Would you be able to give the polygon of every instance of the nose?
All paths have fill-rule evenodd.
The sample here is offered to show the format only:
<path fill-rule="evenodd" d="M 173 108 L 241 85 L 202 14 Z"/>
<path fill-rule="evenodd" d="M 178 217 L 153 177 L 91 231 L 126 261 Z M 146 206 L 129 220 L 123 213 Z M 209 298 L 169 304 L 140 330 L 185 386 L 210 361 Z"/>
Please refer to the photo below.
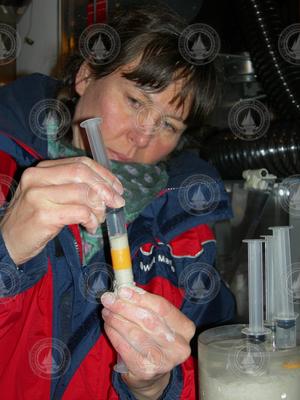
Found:
<path fill-rule="evenodd" d="M 129 134 L 129 141 L 138 147 L 144 148 L 142 147 L 147 147 L 151 141 L 154 135 L 149 129 L 145 130 L 146 129 L 138 129 L 136 126 L 135 128 L 131 130 Z"/>

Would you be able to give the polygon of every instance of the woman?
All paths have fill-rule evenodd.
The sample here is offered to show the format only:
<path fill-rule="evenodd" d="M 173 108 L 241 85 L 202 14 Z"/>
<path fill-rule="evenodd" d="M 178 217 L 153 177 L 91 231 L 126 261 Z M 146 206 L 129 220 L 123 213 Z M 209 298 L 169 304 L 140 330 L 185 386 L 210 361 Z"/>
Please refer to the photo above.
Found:
<path fill-rule="evenodd" d="M 195 372 L 189 344 L 195 332 L 195 324 L 201 326 L 230 319 L 233 314 L 233 299 L 223 283 L 209 302 L 191 301 L 181 280 L 185 272 L 215 262 L 215 240 L 207 223 L 230 216 L 226 194 L 215 171 L 193 154 L 184 155 L 167 163 L 165 168 L 161 163 L 176 147 L 187 126 L 199 124 L 213 106 L 216 79 L 212 63 L 198 68 L 190 64 L 178 53 L 178 38 L 184 27 L 180 19 L 168 10 L 148 7 L 127 12 L 110 23 L 121 39 L 121 51 L 116 59 L 103 66 L 81 59 L 73 61 L 73 69 L 63 83 L 41 75 L 29 76 L 1 89 L 0 112 L 0 143 L 2 192 L 9 197 L 7 181 L 19 181 L 16 192 L 1 220 L 0 253 L 2 291 L 0 307 L 1 313 L 1 334 L 0 391 L 5 399 L 158 399 L 195 399 Z M 128 289 L 120 290 L 117 296 L 109 292 L 102 295 L 100 307 L 90 290 L 93 284 L 103 291 L 103 284 L 108 291 L 111 272 L 106 252 L 106 236 L 98 227 L 105 217 L 105 207 L 123 207 L 124 199 L 136 285 L 146 290 L 138 293 Z M 33 133 L 28 117 L 40 100 L 54 98 L 67 88 L 74 107 L 71 141 L 44 140 Z M 179 194 L 180 188 L 185 179 L 196 174 L 203 174 L 216 182 L 220 195 L 217 206 L 209 213 L 196 215 L 183 209 Z M 84 131 L 79 128 L 80 121 L 101 115 L 104 144 L 113 165 L 113 174 L 88 157 L 89 149 Z M 112 371 L 118 351 L 128 368 L 128 373 L 120 374 Z"/>

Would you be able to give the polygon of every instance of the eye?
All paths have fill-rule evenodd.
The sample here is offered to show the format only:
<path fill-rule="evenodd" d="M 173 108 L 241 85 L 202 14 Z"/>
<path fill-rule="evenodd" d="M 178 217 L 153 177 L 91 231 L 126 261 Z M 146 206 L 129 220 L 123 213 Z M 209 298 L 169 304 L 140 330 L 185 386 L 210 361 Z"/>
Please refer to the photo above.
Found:
<path fill-rule="evenodd" d="M 164 124 L 163 124 L 165 128 L 173 133 L 177 133 L 177 128 L 173 125 L 170 123 L 166 121 L 164 121 Z"/>
<path fill-rule="evenodd" d="M 128 100 L 130 104 L 134 109 L 138 109 L 142 104 L 139 100 L 130 96 L 128 96 Z"/>

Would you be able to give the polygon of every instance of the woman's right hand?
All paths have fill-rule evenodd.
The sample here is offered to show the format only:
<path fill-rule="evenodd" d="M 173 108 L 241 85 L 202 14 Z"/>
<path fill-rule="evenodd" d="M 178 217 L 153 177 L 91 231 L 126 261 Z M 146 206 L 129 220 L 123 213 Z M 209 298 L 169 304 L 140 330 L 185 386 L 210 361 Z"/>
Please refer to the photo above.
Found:
<path fill-rule="evenodd" d="M 48 242 L 56 236 L 65 225 L 76 224 L 81 224 L 91 233 L 95 233 L 98 226 L 105 218 L 105 206 L 116 208 L 124 206 L 124 200 L 121 196 L 123 189 L 122 185 L 112 173 L 88 157 L 76 157 L 64 159 L 43 161 L 35 167 L 30 167 L 23 173 L 19 185 L 2 221 L 0 227 L 8 252 L 16 265 L 22 264 L 41 252 Z"/>

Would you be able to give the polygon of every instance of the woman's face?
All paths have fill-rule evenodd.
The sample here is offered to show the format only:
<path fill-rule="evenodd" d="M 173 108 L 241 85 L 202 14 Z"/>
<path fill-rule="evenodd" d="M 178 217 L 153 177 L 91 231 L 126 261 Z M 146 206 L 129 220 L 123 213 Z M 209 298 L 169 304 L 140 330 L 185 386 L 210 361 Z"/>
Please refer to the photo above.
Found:
<path fill-rule="evenodd" d="M 176 103 L 170 104 L 173 97 L 181 90 L 182 82 L 178 81 L 173 83 L 165 90 L 157 94 L 148 93 L 139 88 L 132 82 L 121 76 L 122 72 L 129 69 L 124 68 L 98 80 L 92 80 L 87 66 L 83 65 L 77 74 L 76 89 L 80 97 L 74 116 L 74 144 L 86 147 L 87 143 L 84 131 L 78 127 L 79 122 L 89 118 L 99 117 L 103 119 L 101 129 L 108 156 L 111 159 L 123 162 L 155 163 L 163 159 L 175 148 L 186 126 L 183 122 L 188 112 L 188 107 L 177 108 Z"/>

